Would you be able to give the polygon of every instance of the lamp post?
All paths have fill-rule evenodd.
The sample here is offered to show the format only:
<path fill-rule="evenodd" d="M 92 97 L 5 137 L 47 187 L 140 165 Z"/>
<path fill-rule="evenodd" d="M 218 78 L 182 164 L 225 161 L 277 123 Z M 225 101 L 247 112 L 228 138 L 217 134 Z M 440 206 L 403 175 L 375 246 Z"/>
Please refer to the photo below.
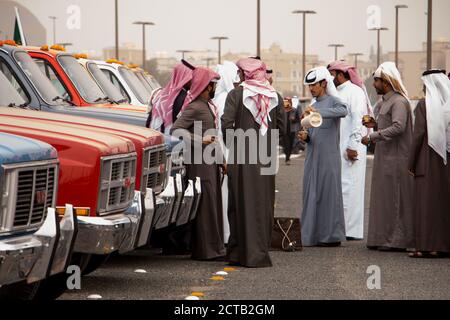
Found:
<path fill-rule="evenodd" d="M 408 8 L 408 6 L 406 5 L 397 5 L 395 6 L 396 10 L 396 28 L 395 47 L 395 63 L 398 69 L 399 53 L 399 10 L 404 8 Z"/>
<path fill-rule="evenodd" d="M 218 42 L 218 64 L 221 64 L 221 44 L 222 40 L 227 40 L 230 38 L 223 36 L 214 36 L 216 37 L 212 37 L 211 40 L 217 40 Z"/>
<path fill-rule="evenodd" d="M 56 20 L 59 18 L 55 16 L 49 16 L 49 17 L 53 22 L 53 44 L 56 44 Z"/>
<path fill-rule="evenodd" d="M 119 28 L 118 26 L 119 22 L 118 13 L 119 15 L 118 6 L 118 0 L 115 0 L 115 57 L 118 61 L 119 59 Z"/>
<path fill-rule="evenodd" d="M 260 0 L 257 0 L 257 46 L 256 55 L 260 57 L 261 55 L 261 7 Z"/>
<path fill-rule="evenodd" d="M 306 71 L 306 15 L 309 14 L 316 14 L 316 12 L 311 10 L 296 10 L 291 13 L 296 14 L 301 14 L 303 18 L 303 48 L 302 67 L 302 75 L 304 78 Z M 306 89 L 304 85 L 302 85 L 302 92 L 303 98 L 306 94 Z"/>
<path fill-rule="evenodd" d="M 432 13 L 433 15 L 432 8 L 433 10 L 432 0 L 428 0 L 427 25 L 427 70 L 430 70 L 432 67 L 432 23 L 433 25 L 432 18 L 433 18 Z"/>
<path fill-rule="evenodd" d="M 363 56 L 363 53 L 350 53 L 349 55 L 354 57 L 354 65 L 357 70 L 358 67 L 358 56 Z"/>
<path fill-rule="evenodd" d="M 175 52 L 180 53 L 181 53 L 183 61 L 185 58 L 185 54 L 187 53 L 191 53 L 194 51 L 190 50 L 178 50 Z"/>
<path fill-rule="evenodd" d="M 377 68 L 380 64 L 381 60 L 381 31 L 386 31 L 390 29 L 383 27 L 379 27 L 377 28 L 368 29 L 371 31 L 377 31 Z"/>
<path fill-rule="evenodd" d="M 338 59 L 338 48 L 341 48 L 345 46 L 342 44 L 329 44 L 329 47 L 334 47 L 335 49 L 335 61 L 339 60 Z"/>
<path fill-rule="evenodd" d="M 146 26 L 151 26 L 156 25 L 152 22 L 144 21 L 138 21 L 133 23 L 133 24 L 138 25 L 142 25 L 143 37 L 143 69 L 145 69 L 146 55 L 146 35 L 145 37 Z"/>

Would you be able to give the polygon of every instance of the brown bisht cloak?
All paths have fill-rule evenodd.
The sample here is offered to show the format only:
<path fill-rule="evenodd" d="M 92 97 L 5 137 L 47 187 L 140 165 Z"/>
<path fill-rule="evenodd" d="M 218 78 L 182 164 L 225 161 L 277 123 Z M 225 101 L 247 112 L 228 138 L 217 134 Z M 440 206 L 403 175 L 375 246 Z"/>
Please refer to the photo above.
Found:
<path fill-rule="evenodd" d="M 374 110 L 378 125 L 378 130 L 369 136 L 376 144 L 371 193 L 368 242 L 368 247 L 385 247 L 403 249 L 414 247 L 413 213 L 413 178 L 409 175 L 407 165 L 412 139 L 412 114 L 409 101 L 399 94 L 393 91 L 384 96 Z"/>
<path fill-rule="evenodd" d="M 226 252 L 224 247 L 223 224 L 223 219 L 220 177 L 220 168 L 218 164 L 205 164 L 202 156 L 202 164 L 186 164 L 187 173 L 187 177 L 194 180 L 198 176 L 201 180 L 202 195 L 196 218 L 193 224 L 192 231 L 192 258 L 199 260 L 207 260 L 225 256 Z M 186 108 L 171 129 L 171 133 L 178 129 L 185 129 L 194 135 L 194 122 L 198 121 L 202 122 L 202 126 L 203 134 L 206 130 L 215 129 L 215 117 L 206 100 L 199 98 L 186 107 Z M 194 137 L 200 144 L 202 137 Z M 194 163 L 194 157 L 192 152 L 192 163 Z M 194 144 L 191 144 L 193 152 Z"/>
<path fill-rule="evenodd" d="M 251 157 L 249 153 L 249 142 L 239 144 L 236 138 L 233 142 L 227 141 L 226 133 L 227 129 L 246 131 L 250 129 L 255 131 L 258 140 L 257 147 L 259 155 L 260 127 L 255 121 L 253 116 L 243 103 L 243 87 L 238 87 L 229 93 L 225 105 L 224 114 L 221 119 L 223 133 L 226 144 L 234 149 L 233 164 L 228 163 L 228 176 L 229 196 L 228 215 L 230 226 L 230 236 L 228 244 L 228 256 L 230 263 L 250 267 L 271 267 L 272 263 L 269 254 L 273 224 L 275 199 L 275 175 L 261 175 L 261 169 L 270 165 L 263 165 L 257 155 L 257 164 L 237 164 L 238 150 L 242 150 L 247 160 Z M 268 152 L 273 148 L 270 144 L 273 129 L 280 129 L 280 136 L 284 136 L 284 117 L 283 98 L 279 96 L 279 105 L 270 112 L 271 120 L 267 134 Z"/>
<path fill-rule="evenodd" d="M 449 204 L 450 190 L 450 164 L 444 165 L 443 159 L 429 146 L 428 142 L 426 108 L 426 104 L 425 100 L 421 100 L 418 105 L 415 112 L 416 117 L 415 121 L 414 132 L 409 164 L 410 171 L 415 174 L 414 212 L 415 232 L 415 248 L 417 251 L 450 253 L 450 208 Z M 447 159 L 450 159 L 450 154 L 447 152 Z"/>

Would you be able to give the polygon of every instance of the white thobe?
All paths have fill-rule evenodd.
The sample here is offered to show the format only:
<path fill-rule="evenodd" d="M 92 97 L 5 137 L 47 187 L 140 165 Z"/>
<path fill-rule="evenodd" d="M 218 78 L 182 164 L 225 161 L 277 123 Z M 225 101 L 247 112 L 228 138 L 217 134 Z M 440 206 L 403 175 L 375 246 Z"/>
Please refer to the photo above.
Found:
<path fill-rule="evenodd" d="M 222 188 L 222 195 L 223 217 L 224 244 L 227 244 L 229 239 L 230 233 L 230 228 L 228 218 L 228 176 L 223 177 Z M 225 90 L 220 90 L 220 92 L 216 92 L 215 98 L 214 98 L 213 102 L 218 108 L 219 119 L 221 119 L 224 112 L 224 108 L 226 100 L 228 94 Z M 222 149 L 224 153 L 225 159 L 228 159 L 228 150 L 223 142 L 223 139 L 220 139 L 222 145 Z M 222 135 L 221 125 L 221 121 L 219 121 L 219 134 Z"/>
<path fill-rule="evenodd" d="M 342 162 L 342 186 L 344 210 L 346 229 L 346 236 L 359 239 L 364 239 L 364 208 L 365 180 L 367 159 L 367 148 L 361 142 L 362 138 L 367 134 L 367 130 L 362 124 L 362 119 L 364 115 L 368 114 L 369 110 L 365 93 L 361 88 L 349 81 L 348 81 L 337 88 L 341 99 L 348 105 L 349 113 L 345 118 L 341 119 L 340 136 L 340 147 Z M 348 160 L 347 153 L 347 149 L 358 151 L 358 160 L 354 162 Z"/>

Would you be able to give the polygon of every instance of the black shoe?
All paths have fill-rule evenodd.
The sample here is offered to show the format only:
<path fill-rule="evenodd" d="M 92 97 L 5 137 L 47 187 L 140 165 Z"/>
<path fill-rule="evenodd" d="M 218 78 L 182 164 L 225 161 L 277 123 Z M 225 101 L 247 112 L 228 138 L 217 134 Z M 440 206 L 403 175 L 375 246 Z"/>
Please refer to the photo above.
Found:
<path fill-rule="evenodd" d="M 319 242 L 318 247 L 337 247 L 341 246 L 341 242 L 335 242 L 333 243 L 320 243 Z"/>
<path fill-rule="evenodd" d="M 378 251 L 387 252 L 405 252 L 408 250 L 401 248 L 395 248 L 384 246 L 379 246 L 378 249 Z"/>
<path fill-rule="evenodd" d="M 363 239 L 352 237 L 346 237 L 346 240 L 349 241 L 362 241 Z"/>

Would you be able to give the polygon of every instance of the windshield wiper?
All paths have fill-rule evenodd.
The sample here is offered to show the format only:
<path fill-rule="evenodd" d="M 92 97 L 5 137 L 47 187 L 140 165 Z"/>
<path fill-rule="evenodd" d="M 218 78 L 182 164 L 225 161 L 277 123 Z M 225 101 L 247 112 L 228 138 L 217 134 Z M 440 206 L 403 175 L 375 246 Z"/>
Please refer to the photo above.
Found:
<path fill-rule="evenodd" d="M 75 103 L 74 103 L 70 100 L 69 99 L 65 99 L 59 96 L 57 96 L 53 99 L 51 100 L 54 102 L 55 102 L 59 100 L 60 100 L 69 104 L 72 106 L 76 106 Z"/>
<path fill-rule="evenodd" d="M 125 98 L 123 99 L 122 99 L 118 101 L 117 100 L 117 104 L 127 103 L 128 101 L 129 100 Z"/>
<path fill-rule="evenodd" d="M 95 100 L 94 103 L 102 102 L 102 101 L 104 102 L 115 103 L 114 100 L 111 99 L 107 96 L 103 97 L 102 97 Z"/>
<path fill-rule="evenodd" d="M 24 103 L 20 105 L 18 105 L 15 103 L 10 103 L 8 106 L 8 107 L 13 108 L 25 108 L 30 104 L 28 103 Z"/>

